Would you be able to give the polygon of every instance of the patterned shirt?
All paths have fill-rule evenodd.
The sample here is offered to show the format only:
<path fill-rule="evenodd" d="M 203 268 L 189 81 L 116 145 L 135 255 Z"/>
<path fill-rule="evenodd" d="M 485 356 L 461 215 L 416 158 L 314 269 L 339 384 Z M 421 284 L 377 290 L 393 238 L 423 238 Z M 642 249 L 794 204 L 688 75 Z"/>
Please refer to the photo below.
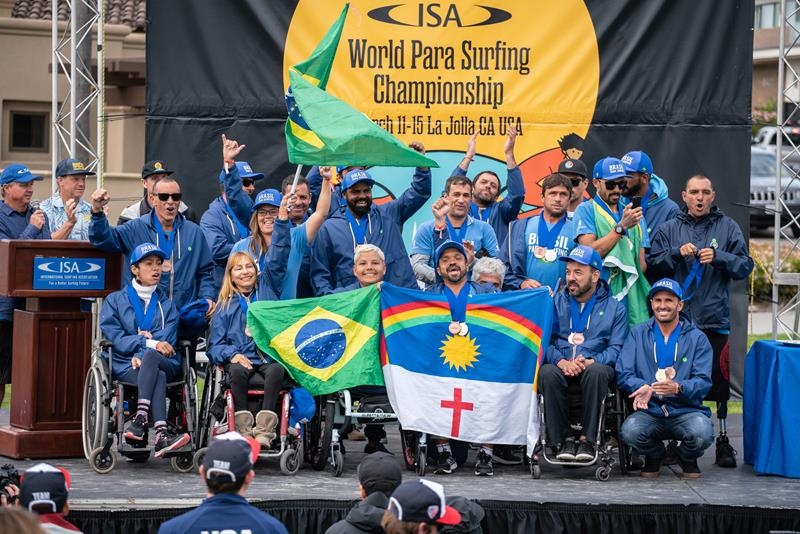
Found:
<path fill-rule="evenodd" d="M 57 194 L 41 203 L 40 208 L 47 216 L 51 233 L 54 233 L 66 223 L 67 217 L 63 201 L 58 193 Z M 77 221 L 67 239 L 89 241 L 89 224 L 91 216 L 91 205 L 87 202 L 81 199 L 76 210 L 76 215 Z"/>

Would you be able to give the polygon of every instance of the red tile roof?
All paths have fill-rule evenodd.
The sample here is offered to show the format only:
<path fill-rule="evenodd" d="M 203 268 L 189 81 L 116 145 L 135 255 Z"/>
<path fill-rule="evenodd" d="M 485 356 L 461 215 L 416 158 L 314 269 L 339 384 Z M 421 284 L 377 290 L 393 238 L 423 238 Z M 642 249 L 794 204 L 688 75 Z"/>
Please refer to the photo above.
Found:
<path fill-rule="evenodd" d="M 105 17 L 106 23 L 127 25 L 134 31 L 145 32 L 146 6 L 146 0 L 105 0 Z M 51 0 L 16 0 L 11 13 L 11 17 L 50 20 L 51 18 Z M 57 15 L 59 20 L 67 21 L 69 17 L 69 7 L 63 0 L 58 2 Z"/>

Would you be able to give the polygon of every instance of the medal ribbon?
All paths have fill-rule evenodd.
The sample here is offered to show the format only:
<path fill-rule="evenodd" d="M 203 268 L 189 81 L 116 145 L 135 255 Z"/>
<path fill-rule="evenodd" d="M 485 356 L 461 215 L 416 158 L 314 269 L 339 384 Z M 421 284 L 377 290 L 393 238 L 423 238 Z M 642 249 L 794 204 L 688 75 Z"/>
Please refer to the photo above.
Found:
<path fill-rule="evenodd" d="M 158 305 L 158 298 L 155 292 L 152 295 L 146 311 L 144 310 L 143 303 L 132 284 L 128 284 L 127 289 L 128 297 L 134 311 L 138 330 L 145 331 L 151 331 L 153 320 L 155 316 L 155 312 Z"/>
<path fill-rule="evenodd" d="M 687 291 L 691 287 L 694 282 L 695 290 L 695 293 L 699 287 L 703 277 L 704 267 L 700 262 L 699 258 L 695 258 L 694 262 L 686 278 L 681 285 L 682 292 L 686 295 Z M 694 297 L 694 293 L 684 298 L 684 302 L 687 302 Z"/>
<path fill-rule="evenodd" d="M 597 297 L 597 291 L 595 291 L 592 296 L 584 305 L 582 311 L 578 302 L 571 296 L 569 300 L 570 304 L 570 331 L 576 333 L 584 333 L 587 327 L 591 313 L 595 304 Z"/>
<path fill-rule="evenodd" d="M 457 231 L 448 217 L 445 217 L 446 224 L 447 226 L 450 239 L 458 243 L 463 243 L 467 231 L 468 225 L 468 221 L 469 220 L 465 219 L 461 227 Z"/>
<path fill-rule="evenodd" d="M 451 289 L 445 286 L 443 292 L 448 301 L 450 308 L 452 320 L 462 323 L 466 321 L 466 311 L 469 294 L 469 285 L 465 284 L 460 291 L 458 295 L 455 295 Z"/>
<path fill-rule="evenodd" d="M 152 219 L 157 233 L 157 244 L 164 253 L 167 260 L 171 260 L 174 243 L 173 236 L 175 231 L 166 232 L 163 228 L 157 216 L 153 213 Z"/>
<path fill-rule="evenodd" d="M 486 208 L 480 208 L 473 202 L 470 206 L 470 214 L 472 217 L 482 221 L 487 222 L 495 206 L 495 203 Z"/>
<path fill-rule="evenodd" d="M 681 325 L 679 321 L 676 327 L 666 340 L 665 340 L 657 323 L 653 323 L 654 349 L 654 358 L 659 369 L 663 369 L 672 365 L 677 361 L 678 349 L 678 341 L 681 331 Z"/>
<path fill-rule="evenodd" d="M 350 209 L 345 209 L 345 216 L 350 226 L 356 246 L 367 243 L 366 238 L 369 222 L 369 215 L 368 215 L 360 220 L 355 218 Z"/>
<path fill-rule="evenodd" d="M 543 214 L 540 214 L 539 217 L 537 233 L 537 241 L 538 245 L 547 249 L 554 249 L 556 241 L 567 219 L 566 214 L 549 229 Z"/>
<path fill-rule="evenodd" d="M 249 233 L 248 228 L 243 225 L 235 214 L 230 206 L 227 202 L 223 201 L 227 213 L 230 219 L 235 225 L 240 238 L 241 239 L 248 237 Z"/>

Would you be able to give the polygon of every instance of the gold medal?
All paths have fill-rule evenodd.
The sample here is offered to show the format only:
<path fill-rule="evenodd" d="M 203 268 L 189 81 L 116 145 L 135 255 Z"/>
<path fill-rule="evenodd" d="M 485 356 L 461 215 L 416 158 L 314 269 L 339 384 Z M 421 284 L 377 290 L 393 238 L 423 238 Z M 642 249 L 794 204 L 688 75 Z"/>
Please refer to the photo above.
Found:
<path fill-rule="evenodd" d="M 667 380 L 667 373 L 665 369 L 658 369 L 656 373 L 655 378 L 657 382 L 662 382 Z"/>
<path fill-rule="evenodd" d="M 162 272 L 167 273 L 172 271 L 172 261 L 170 260 L 164 260 L 161 267 Z"/>
<path fill-rule="evenodd" d="M 455 335 L 460 333 L 461 329 L 461 324 L 457 321 L 453 321 L 448 325 L 448 330 L 451 334 Z"/>

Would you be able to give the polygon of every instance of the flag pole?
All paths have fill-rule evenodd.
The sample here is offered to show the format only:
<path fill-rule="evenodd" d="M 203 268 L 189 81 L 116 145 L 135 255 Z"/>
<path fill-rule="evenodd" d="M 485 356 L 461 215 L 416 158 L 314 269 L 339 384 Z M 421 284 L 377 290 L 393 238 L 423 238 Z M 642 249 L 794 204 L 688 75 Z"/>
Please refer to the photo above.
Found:
<path fill-rule="evenodd" d="M 294 194 L 300 177 L 301 176 L 302 164 L 298 164 L 295 174 L 291 189 L 289 194 Z"/>

